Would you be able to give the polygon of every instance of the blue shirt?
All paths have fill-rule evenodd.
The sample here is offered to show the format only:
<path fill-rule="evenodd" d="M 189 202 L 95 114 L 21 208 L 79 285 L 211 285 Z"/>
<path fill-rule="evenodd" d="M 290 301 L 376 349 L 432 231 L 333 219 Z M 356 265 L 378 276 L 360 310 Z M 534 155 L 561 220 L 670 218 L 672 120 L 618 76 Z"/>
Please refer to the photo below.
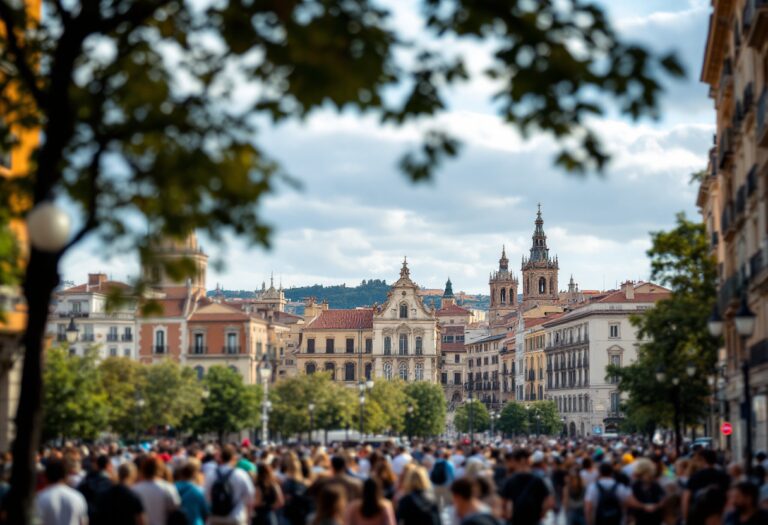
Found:
<path fill-rule="evenodd" d="M 187 517 L 190 525 L 204 525 L 209 513 L 209 509 L 201 488 L 187 481 L 178 481 L 175 484 L 181 499 L 181 504 L 180 509 Z"/>

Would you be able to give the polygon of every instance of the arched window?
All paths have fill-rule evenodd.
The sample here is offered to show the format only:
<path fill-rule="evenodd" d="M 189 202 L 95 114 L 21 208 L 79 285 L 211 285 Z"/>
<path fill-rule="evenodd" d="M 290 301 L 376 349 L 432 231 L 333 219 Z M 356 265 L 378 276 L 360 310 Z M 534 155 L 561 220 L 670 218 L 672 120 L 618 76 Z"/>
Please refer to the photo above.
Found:
<path fill-rule="evenodd" d="M 387 380 L 391 380 L 393 375 L 392 364 L 390 363 L 385 363 L 383 367 L 384 378 Z"/>
<path fill-rule="evenodd" d="M 399 317 L 402 319 L 408 318 L 408 307 L 406 303 L 402 303 L 400 306 L 399 313 Z"/>
<path fill-rule="evenodd" d="M 345 363 L 344 368 L 344 380 L 347 381 L 354 381 L 355 379 L 355 367 L 354 363 Z"/>
<path fill-rule="evenodd" d="M 421 336 L 417 336 L 415 339 L 415 351 L 416 355 L 422 355 L 423 351 L 423 340 Z"/>
<path fill-rule="evenodd" d="M 500 300 L 501 304 L 505 304 L 506 302 L 506 289 L 502 288 L 500 292 Z"/>
<path fill-rule="evenodd" d="M 424 365 L 421 363 L 417 363 L 415 366 L 415 379 L 416 381 L 420 381 L 424 380 Z"/>
<path fill-rule="evenodd" d="M 306 366 L 305 371 L 306 369 L 306 374 L 310 375 L 315 373 L 316 371 L 316 367 L 315 363 L 308 363 Z"/>
<path fill-rule="evenodd" d="M 325 371 L 330 373 L 330 378 L 335 381 L 335 364 L 332 362 L 326 362 L 324 366 Z"/>
<path fill-rule="evenodd" d="M 407 381 L 408 377 L 408 367 L 407 363 L 404 362 L 399 364 L 399 376 L 401 380 L 406 381 Z"/>
<path fill-rule="evenodd" d="M 408 353 L 408 335 L 406 334 L 400 334 L 399 337 L 399 354 L 402 355 L 407 355 Z"/>
<path fill-rule="evenodd" d="M 516 303 L 516 299 L 515 295 L 514 290 L 515 289 L 511 288 L 509 290 L 509 302 L 510 304 L 514 304 Z"/>
<path fill-rule="evenodd" d="M 201 366 L 196 366 L 194 369 L 198 380 L 202 380 L 204 376 L 204 368 Z"/>
<path fill-rule="evenodd" d="M 540 277 L 539 280 L 538 291 L 540 295 L 546 294 L 546 278 L 544 277 Z"/>
<path fill-rule="evenodd" d="M 391 355 L 391 337 L 387 336 L 384 339 L 384 354 L 387 355 Z"/>

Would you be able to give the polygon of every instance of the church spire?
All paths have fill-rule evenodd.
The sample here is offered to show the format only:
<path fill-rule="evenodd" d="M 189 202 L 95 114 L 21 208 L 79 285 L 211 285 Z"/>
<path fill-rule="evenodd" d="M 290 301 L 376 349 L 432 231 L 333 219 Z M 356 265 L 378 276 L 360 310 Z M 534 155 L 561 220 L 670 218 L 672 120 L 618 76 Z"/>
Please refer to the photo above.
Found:
<path fill-rule="evenodd" d="M 530 261 L 534 262 L 541 261 L 549 261 L 549 252 L 546 241 L 546 235 L 543 228 L 543 222 L 541 211 L 541 205 L 539 202 L 538 206 L 537 217 L 535 221 L 535 229 L 532 238 L 532 246 L 530 250 Z"/>
<path fill-rule="evenodd" d="M 444 292 L 443 297 L 446 298 L 453 298 L 454 296 L 452 288 L 452 283 L 449 277 L 446 283 Z"/>
<path fill-rule="evenodd" d="M 400 273 L 400 277 L 403 278 L 409 279 L 410 277 L 410 271 L 407 264 L 407 256 L 404 256 L 404 258 L 402 266 Z"/>
<path fill-rule="evenodd" d="M 505 245 L 503 245 L 502 249 L 502 253 L 501 257 L 499 261 L 499 270 L 502 271 L 507 271 L 508 269 L 508 259 L 506 255 L 505 249 Z"/>

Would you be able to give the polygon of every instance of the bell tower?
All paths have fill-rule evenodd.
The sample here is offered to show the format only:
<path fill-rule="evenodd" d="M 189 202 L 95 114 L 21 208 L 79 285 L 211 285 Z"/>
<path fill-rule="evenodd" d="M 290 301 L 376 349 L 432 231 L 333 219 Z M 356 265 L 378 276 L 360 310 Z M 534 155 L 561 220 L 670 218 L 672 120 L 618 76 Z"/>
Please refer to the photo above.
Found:
<path fill-rule="evenodd" d="M 509 261 L 506 255 L 505 248 L 503 245 L 498 271 L 491 273 L 489 278 L 490 294 L 491 298 L 489 311 L 490 317 L 490 323 L 492 324 L 517 308 L 517 292 L 518 280 L 509 270 Z"/>
<path fill-rule="evenodd" d="M 152 258 L 143 268 L 144 277 L 153 287 L 163 289 L 179 287 L 189 284 L 191 288 L 198 289 L 205 293 L 208 258 L 198 243 L 196 233 L 193 231 L 182 238 L 165 237 L 156 242 L 151 246 Z"/>
<path fill-rule="evenodd" d="M 558 281 L 559 263 L 557 257 L 550 257 L 544 230 L 540 204 L 539 203 L 529 258 L 523 257 L 521 266 L 523 282 L 523 308 L 527 309 L 538 304 L 546 305 L 557 304 L 559 297 Z"/>

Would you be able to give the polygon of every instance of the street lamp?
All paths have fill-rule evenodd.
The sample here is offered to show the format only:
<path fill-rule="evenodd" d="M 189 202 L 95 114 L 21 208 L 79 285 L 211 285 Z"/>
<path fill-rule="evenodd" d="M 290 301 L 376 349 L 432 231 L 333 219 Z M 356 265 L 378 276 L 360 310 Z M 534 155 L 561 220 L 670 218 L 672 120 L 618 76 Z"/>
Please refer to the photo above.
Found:
<path fill-rule="evenodd" d="M 490 419 L 490 427 L 491 440 L 493 440 L 493 437 L 495 433 L 495 427 L 494 429 L 495 420 L 496 420 L 498 416 L 496 412 L 495 411 L 491 411 L 490 415 L 489 413 Z"/>
<path fill-rule="evenodd" d="M 136 407 L 137 409 L 136 414 L 135 433 L 136 437 L 136 441 L 137 447 L 139 444 L 139 424 L 138 420 L 143 409 L 145 405 L 145 401 L 142 396 L 138 391 L 136 394 Z"/>
<path fill-rule="evenodd" d="M 745 450 L 745 473 L 748 477 L 751 475 L 752 463 L 753 438 L 752 433 L 752 404 L 750 382 L 750 365 L 747 344 L 747 340 L 752 336 L 755 326 L 756 316 L 751 310 L 748 303 L 746 292 L 742 294 L 740 307 L 734 316 L 734 320 L 737 334 L 741 337 L 743 358 L 742 366 L 743 382 L 743 400 L 742 416 L 745 420 L 746 431 Z"/>
<path fill-rule="evenodd" d="M 272 370 L 265 356 L 259 369 L 259 376 L 263 385 L 263 393 L 262 414 L 261 418 L 262 422 L 262 439 L 265 444 L 268 439 L 268 423 L 269 417 L 268 412 L 269 408 L 268 391 L 268 385 Z"/>
<path fill-rule="evenodd" d="M 407 409 L 408 419 L 407 423 L 408 427 L 408 436 L 409 444 L 412 440 L 412 416 L 414 409 L 413 405 L 409 405 Z"/>
<path fill-rule="evenodd" d="M 66 339 L 69 344 L 72 344 L 76 342 L 78 338 L 79 329 L 77 327 L 74 321 L 74 316 L 71 316 L 69 324 L 65 332 Z"/>
<path fill-rule="evenodd" d="M 313 442 L 314 424 L 314 418 L 315 404 L 310 402 L 308 405 L 308 409 L 310 418 L 310 434 L 309 438 L 310 446 L 311 446 Z"/>
<path fill-rule="evenodd" d="M 715 305 L 712 313 L 707 323 L 708 329 L 711 335 L 716 338 L 721 336 L 723 331 L 723 320 L 720 315 L 717 305 Z"/>
<path fill-rule="evenodd" d="M 208 387 L 209 386 L 203 386 L 203 389 L 201 393 L 201 397 L 204 402 L 210 398 L 210 391 Z"/>
<path fill-rule="evenodd" d="M 27 216 L 27 229 L 31 245 L 36 249 L 44 252 L 57 253 L 66 246 L 70 236 L 71 222 L 69 215 L 61 208 L 49 201 L 44 201 L 35 206 Z"/>
<path fill-rule="evenodd" d="M 540 428 L 540 424 L 541 416 L 537 411 L 536 415 L 535 415 L 537 431 L 537 436 L 539 436 L 541 435 Z"/>

